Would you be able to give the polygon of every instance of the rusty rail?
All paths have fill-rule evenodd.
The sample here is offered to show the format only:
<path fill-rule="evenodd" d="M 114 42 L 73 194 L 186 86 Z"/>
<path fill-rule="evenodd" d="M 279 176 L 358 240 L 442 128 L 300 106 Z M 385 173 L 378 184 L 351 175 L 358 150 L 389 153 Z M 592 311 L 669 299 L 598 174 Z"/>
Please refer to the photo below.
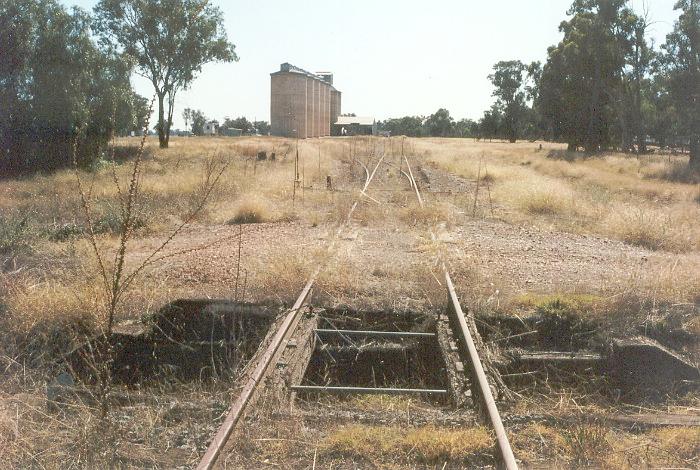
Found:
<path fill-rule="evenodd" d="M 475 376 L 493 428 L 496 436 L 503 462 L 507 470 L 517 470 L 518 467 L 497 407 L 474 342 L 468 327 L 464 313 L 462 310 L 451 279 L 449 274 L 445 268 L 444 274 L 449 296 L 450 307 L 458 322 L 460 327 L 460 335 L 466 346 Z"/>
<path fill-rule="evenodd" d="M 273 359 L 279 350 L 286 337 L 293 331 L 293 327 L 298 323 L 303 306 L 307 299 L 320 269 L 318 267 L 316 272 L 312 275 L 293 306 L 288 312 L 286 317 L 258 364 L 243 388 L 240 395 L 232 405 L 226 418 L 214 437 L 198 466 L 198 470 L 212 469 L 224 446 L 241 417 L 246 406 Z"/>
<path fill-rule="evenodd" d="M 279 351 L 281 346 L 295 328 L 299 321 L 302 308 L 308 298 L 316 279 L 323 268 L 319 265 L 311 276 L 294 304 L 287 314 L 279 329 L 242 389 L 241 393 L 231 407 L 224 421 L 216 433 L 203 457 L 197 467 L 198 470 L 209 470 L 213 468 L 221 452 L 244 412 L 247 405 L 254 393 L 258 385 L 265 375 L 270 364 Z M 343 229 L 350 221 L 352 215 L 358 205 L 359 199 L 352 205 L 344 222 L 338 229 L 335 237 L 328 246 L 328 252 L 332 251 L 336 241 Z M 379 159 L 373 171 L 366 173 L 366 181 L 359 195 L 366 195 L 365 193 L 384 158 L 384 153 Z"/>
<path fill-rule="evenodd" d="M 471 334 L 464 314 L 445 263 L 443 260 L 441 263 L 448 291 L 449 303 L 448 307 L 455 317 L 460 328 L 459 334 L 467 350 L 474 374 L 479 386 L 480 394 L 485 404 L 489 419 L 496 435 L 497 440 L 503 464 L 507 470 L 517 470 L 518 467 L 497 407 L 475 344 Z M 424 204 L 407 158 L 404 157 L 419 204 L 423 208 Z M 431 239 L 436 242 L 436 236 L 431 229 Z"/>

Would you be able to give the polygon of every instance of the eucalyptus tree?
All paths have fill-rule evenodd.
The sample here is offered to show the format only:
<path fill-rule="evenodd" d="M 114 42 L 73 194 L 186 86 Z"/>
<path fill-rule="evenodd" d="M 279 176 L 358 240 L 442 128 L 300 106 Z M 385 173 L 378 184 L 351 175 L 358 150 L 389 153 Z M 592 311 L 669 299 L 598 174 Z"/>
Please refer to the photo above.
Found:
<path fill-rule="evenodd" d="M 451 137 L 454 131 L 454 120 L 450 115 L 449 111 L 445 108 L 441 108 L 427 118 L 424 124 L 430 136 L 439 137 Z"/>
<path fill-rule="evenodd" d="M 217 61 L 229 62 L 238 60 L 234 45 L 228 41 L 221 11 L 218 7 L 212 6 L 208 0 L 101 0 L 95 8 L 96 29 L 103 43 L 120 51 L 134 60 L 139 74 L 147 78 L 153 85 L 158 102 L 158 120 L 157 125 L 160 147 L 167 148 L 176 95 L 179 90 L 188 88 L 206 63 Z"/>
<path fill-rule="evenodd" d="M 495 64 L 493 68 L 494 72 L 488 76 L 494 87 L 493 95 L 497 98 L 496 104 L 502 115 L 503 131 L 510 142 L 514 143 L 521 136 L 528 114 L 528 102 L 533 100 L 537 92 L 536 80 L 541 70 L 538 62 L 527 65 L 517 59 L 509 61 L 501 61 Z"/>
<path fill-rule="evenodd" d="M 690 155 L 690 167 L 700 171 L 700 0 L 678 0 L 675 5 L 675 9 L 681 10 L 681 15 L 675 23 L 673 31 L 668 35 L 659 58 L 661 65 L 661 79 L 665 81 L 681 127 L 680 131 L 686 134 L 689 143 Z"/>
<path fill-rule="evenodd" d="M 615 123 L 619 122 L 621 105 L 621 79 L 630 45 L 629 36 L 629 20 L 634 15 L 627 5 L 627 0 L 575 0 L 568 12 L 571 18 L 561 23 L 559 29 L 565 35 L 560 43 L 549 48 L 547 61 L 543 69 L 539 90 L 538 107 L 550 127 L 554 138 L 566 141 L 570 148 L 584 147 L 590 153 L 613 144 Z"/>
<path fill-rule="evenodd" d="M 98 158 L 108 139 L 116 132 L 126 132 L 139 124 L 145 107 L 143 99 L 133 92 L 129 80 L 130 65 L 122 56 L 98 48 L 90 34 L 91 17 L 78 8 L 68 11 L 56 0 L 5 0 L 0 2 L 0 174 L 5 175 L 42 170 L 50 170 L 71 165 L 75 159 L 78 164 L 88 165 Z"/>

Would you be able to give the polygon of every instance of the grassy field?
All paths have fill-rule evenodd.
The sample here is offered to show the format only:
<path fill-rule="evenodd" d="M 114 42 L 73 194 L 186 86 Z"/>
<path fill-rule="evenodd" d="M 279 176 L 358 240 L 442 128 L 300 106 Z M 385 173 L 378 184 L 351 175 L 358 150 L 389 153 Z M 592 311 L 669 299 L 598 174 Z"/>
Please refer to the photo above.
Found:
<path fill-rule="evenodd" d="M 444 289 L 437 277 L 437 254 L 446 254 L 462 300 L 477 313 L 524 315 L 558 302 L 576 316 L 600 319 L 623 332 L 650 325 L 672 326 L 700 336 L 700 185 L 683 171 L 687 156 L 653 154 L 641 156 L 610 154 L 592 157 L 567 153 L 561 144 L 476 142 L 469 139 L 333 138 L 301 140 L 257 137 L 253 138 L 172 138 L 169 150 L 157 149 L 157 139 L 147 139 L 135 233 L 127 248 L 126 268 L 134 268 L 182 222 L 191 221 L 168 248 L 173 256 L 145 270 L 118 308 L 119 318 L 140 318 L 178 297 L 230 297 L 237 263 L 245 270 L 248 301 L 291 302 L 316 264 L 328 261 L 316 294 L 319 303 L 433 311 L 444 303 Z M 81 467 L 110 461 L 105 450 L 91 447 L 90 436 L 99 426 L 90 407 L 59 416 L 44 411 L 45 384 L 56 372 L 56 359 L 82 337 L 104 327 L 103 294 L 73 171 L 66 171 L 0 182 L 0 408 L 0 465 L 59 468 L 68 462 Z M 490 461 L 494 444 L 489 432 L 478 426 L 463 428 L 356 425 L 305 432 L 304 438 L 316 439 L 316 448 L 302 454 L 279 443 L 265 448 L 273 462 L 325 458 L 326 464 L 366 457 L 379 462 L 396 455 L 401 468 L 419 468 L 448 461 L 475 464 Z M 534 423 L 512 437 L 518 454 L 533 464 L 544 456 L 566 467 L 590 463 L 618 469 L 639 465 L 696 466 L 699 437 L 694 429 L 663 429 L 634 434 L 596 426 L 565 429 Z M 131 175 L 130 159 L 103 162 L 79 174 L 90 195 L 92 218 L 99 248 L 111 260 L 118 244 L 120 212 L 119 192 Z M 167 403 L 137 410 L 121 423 L 141 436 L 136 440 L 150 449 L 173 445 L 173 438 L 202 423 L 197 412 L 185 413 L 181 419 L 168 418 Z M 366 178 L 354 157 L 369 163 L 371 155 L 385 154 L 386 162 L 354 216 L 350 231 L 339 240 L 339 248 L 330 255 L 324 250 Z M 429 205 L 421 210 L 402 174 L 404 149 Z M 547 407 L 559 403 L 568 410 L 595 405 L 560 391 L 543 400 Z M 220 385 L 188 385 L 191 402 L 214 395 Z M 256 429 L 246 447 L 253 454 L 269 442 L 270 430 Z M 134 139 L 119 139 L 115 156 L 131 154 L 139 143 Z M 219 170 L 222 175 L 202 210 L 198 210 L 208 187 Z M 696 397 L 674 404 L 684 409 L 697 407 Z M 256 159 L 259 151 L 275 152 L 275 161 Z M 627 449 L 645 445 L 647 456 L 627 453 Z M 164 395 L 179 393 L 169 384 L 161 386 Z M 373 446 L 372 435 L 385 438 L 381 447 Z M 336 192 L 325 190 L 329 174 Z M 430 228 L 438 233 L 438 242 L 429 240 Z M 240 235 L 243 262 L 236 255 Z M 699 359 L 697 347 L 684 351 Z M 370 406 L 385 411 L 386 402 Z M 194 463 L 195 453 L 181 458 Z M 300 160 L 295 176 L 297 144 Z"/>

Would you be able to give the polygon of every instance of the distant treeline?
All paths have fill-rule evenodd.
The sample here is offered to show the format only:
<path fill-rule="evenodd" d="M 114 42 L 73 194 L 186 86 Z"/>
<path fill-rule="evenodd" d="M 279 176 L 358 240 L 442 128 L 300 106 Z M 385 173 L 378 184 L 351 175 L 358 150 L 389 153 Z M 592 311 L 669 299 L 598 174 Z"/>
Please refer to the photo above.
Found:
<path fill-rule="evenodd" d="M 569 148 L 595 152 L 605 149 L 645 152 L 648 140 L 662 146 L 683 146 L 690 150 L 692 166 L 700 166 L 700 0 L 678 0 L 674 6 L 681 14 L 664 44 L 655 49 L 647 36 L 652 20 L 635 13 L 627 0 L 575 0 L 559 28 L 564 36 L 560 43 L 549 48 L 546 63 L 524 63 L 518 60 L 501 61 L 495 64 L 489 78 L 493 85 L 495 101 L 478 122 L 466 119 L 455 122 L 444 108 L 427 117 L 411 116 L 379 122 L 380 128 L 395 135 L 469 137 L 489 139 L 543 139 L 568 143 Z"/>

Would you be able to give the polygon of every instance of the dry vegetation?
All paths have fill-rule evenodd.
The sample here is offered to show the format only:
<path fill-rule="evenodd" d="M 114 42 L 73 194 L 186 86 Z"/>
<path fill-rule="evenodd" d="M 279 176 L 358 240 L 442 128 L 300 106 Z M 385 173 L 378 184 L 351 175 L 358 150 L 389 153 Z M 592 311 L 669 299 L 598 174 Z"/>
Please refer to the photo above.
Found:
<path fill-rule="evenodd" d="M 474 143 L 466 146 L 460 140 L 442 141 L 438 147 L 429 139 L 415 141 L 415 148 L 425 156 L 426 161 L 470 180 L 476 180 L 479 173 L 484 183 L 489 183 L 495 203 L 499 205 L 498 217 L 513 223 L 535 223 L 544 227 L 613 238 L 649 249 L 683 253 L 700 251 L 700 205 L 697 201 L 700 186 L 689 176 L 685 181 L 681 176 L 687 174 L 687 157 L 666 155 L 646 155 L 638 157 L 612 154 L 587 158 L 581 155 L 565 153 L 559 145 L 543 144 L 542 150 L 535 144 Z"/>
<path fill-rule="evenodd" d="M 683 172 L 683 156 L 656 155 L 637 157 L 613 154 L 590 158 L 565 153 L 560 145 L 485 143 L 456 139 L 374 139 L 320 139 L 300 141 L 299 185 L 294 185 L 295 141 L 275 138 L 173 138 L 170 150 L 158 150 L 156 140 L 147 141 L 136 235 L 126 263 L 135 264 L 171 230 L 191 215 L 210 179 L 214 162 L 229 164 L 209 202 L 172 250 L 201 246 L 202 250 L 150 268 L 120 305 L 119 316 L 141 318 L 178 296 L 231 296 L 238 238 L 242 226 L 243 266 L 249 286 L 245 300 L 291 302 L 316 264 L 328 261 L 315 294 L 321 302 L 401 310 L 438 308 L 445 299 L 437 262 L 438 253 L 455 253 L 451 268 L 463 298 L 475 311 L 526 314 L 556 303 L 574 316 L 606 322 L 623 332 L 650 325 L 670 325 L 700 335 L 697 306 L 700 301 L 700 186 Z M 166 384 L 152 393 L 161 402 L 115 411 L 114 446 L 96 448 L 91 437 L 99 427 L 90 404 L 56 413 L 45 410 L 45 384 L 56 375 L 56 358 L 87 336 L 102 319 L 97 315 L 103 294 L 89 245 L 72 171 L 0 182 L 0 442 L 0 467 L 94 467 L 117 460 L 121 465 L 170 467 L 177 461 L 196 462 L 196 450 L 152 461 L 163 447 L 199 449 L 212 431 L 211 420 L 226 407 L 226 395 L 220 394 L 211 413 L 200 413 L 226 384 Z M 303 453 L 285 441 L 270 441 L 276 430 L 258 427 L 250 452 L 264 449 L 278 465 L 291 456 L 308 466 L 315 462 L 362 462 L 379 466 L 394 459 L 397 467 L 492 464 L 493 437 L 481 426 L 344 424 L 307 431 L 315 446 Z M 485 220 L 515 231 L 533 227 L 541 232 L 583 234 L 595 238 L 603 246 L 610 238 L 639 248 L 648 263 L 634 270 L 616 266 L 617 283 L 609 284 L 583 276 L 575 289 L 511 288 L 522 274 L 498 279 L 486 277 L 491 266 L 513 260 L 490 260 L 481 249 L 465 254 L 463 228 Z M 513 437 L 516 455 L 532 464 L 626 468 L 642 466 L 697 466 L 698 430 L 669 428 L 633 433 L 586 422 L 572 427 L 536 423 L 521 426 Z M 80 174 L 97 200 L 95 225 L 101 250 L 116 250 L 119 227 L 119 205 L 108 161 Z M 426 191 L 427 209 L 420 209 L 399 170 L 402 145 L 414 164 L 456 176 L 464 185 L 449 194 Z M 351 230 L 341 235 L 337 250 L 329 257 L 325 248 L 356 197 L 366 174 L 351 158 L 353 151 L 370 164 L 369 154 L 388 151 L 387 166 L 377 173 L 377 185 L 399 189 L 390 193 L 369 190 L 354 215 Z M 353 403 L 356 409 L 394 413 L 403 402 Z M 124 456 L 119 446 L 129 446 L 147 457 Z M 115 165 L 119 177 L 128 179 L 128 161 Z M 275 161 L 255 159 L 260 150 L 276 153 Z M 336 192 L 326 192 L 326 175 L 332 175 Z M 117 145 L 134 148 L 136 142 L 124 138 Z M 536 261 L 523 249 L 519 256 L 527 262 Z M 551 248 L 566 258 L 567 246 Z M 438 242 L 430 241 L 429 228 L 438 233 Z M 580 405 L 568 403 L 567 412 Z"/>

